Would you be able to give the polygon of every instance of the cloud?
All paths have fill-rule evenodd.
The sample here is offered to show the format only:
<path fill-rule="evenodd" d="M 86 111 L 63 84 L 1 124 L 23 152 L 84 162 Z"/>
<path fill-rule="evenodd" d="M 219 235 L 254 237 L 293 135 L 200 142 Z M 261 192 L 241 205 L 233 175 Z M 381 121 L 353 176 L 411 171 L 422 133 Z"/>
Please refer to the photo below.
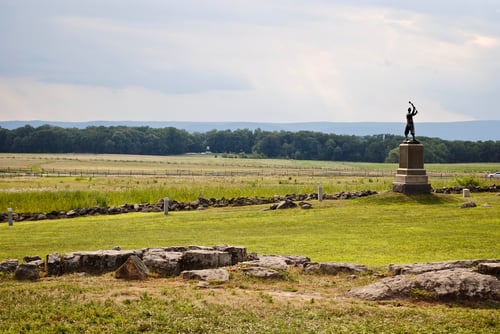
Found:
<path fill-rule="evenodd" d="M 401 121 L 409 99 L 413 99 L 421 111 L 420 121 L 437 121 L 479 119 L 499 119 L 494 107 L 500 81 L 500 34 L 499 5 L 493 1 L 422 1 L 415 3 L 388 0 L 376 1 L 228 1 L 168 1 L 148 0 L 140 5 L 132 1 L 92 1 L 81 2 L 8 2 L 0 5 L 0 38 L 5 42 L 0 53 L 0 119 L 21 115 L 27 119 L 36 112 L 37 118 L 60 120 L 77 120 L 90 117 L 113 119 L 195 120 L 292 121 Z"/>

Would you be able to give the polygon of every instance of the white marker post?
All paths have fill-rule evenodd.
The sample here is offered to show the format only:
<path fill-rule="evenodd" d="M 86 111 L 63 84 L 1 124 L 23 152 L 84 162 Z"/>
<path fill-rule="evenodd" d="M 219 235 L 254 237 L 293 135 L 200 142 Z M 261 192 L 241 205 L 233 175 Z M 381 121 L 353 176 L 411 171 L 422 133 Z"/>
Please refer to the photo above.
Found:
<path fill-rule="evenodd" d="M 164 214 L 167 215 L 168 213 L 169 200 L 168 197 L 165 197 L 164 200 Z"/>
<path fill-rule="evenodd" d="M 318 201 L 320 201 L 320 203 L 323 199 L 323 189 L 321 184 L 319 184 L 318 187 Z"/>
<path fill-rule="evenodd" d="M 13 226 L 13 221 L 12 208 L 8 208 L 8 224 L 9 226 Z"/>

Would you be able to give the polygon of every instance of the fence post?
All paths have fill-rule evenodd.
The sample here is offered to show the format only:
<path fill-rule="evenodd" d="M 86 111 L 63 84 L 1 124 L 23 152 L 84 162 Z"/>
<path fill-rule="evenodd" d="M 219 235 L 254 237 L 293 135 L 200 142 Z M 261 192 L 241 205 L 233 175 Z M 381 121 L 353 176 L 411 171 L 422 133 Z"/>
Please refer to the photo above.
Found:
<path fill-rule="evenodd" d="M 169 199 L 170 198 L 166 197 L 164 199 L 164 214 L 166 215 L 168 214 L 169 204 Z"/>
<path fill-rule="evenodd" d="M 323 199 L 323 189 L 321 184 L 319 184 L 318 187 L 318 201 L 322 201 Z"/>
<path fill-rule="evenodd" d="M 8 208 L 8 225 L 11 226 L 13 225 L 13 221 L 12 208 Z"/>

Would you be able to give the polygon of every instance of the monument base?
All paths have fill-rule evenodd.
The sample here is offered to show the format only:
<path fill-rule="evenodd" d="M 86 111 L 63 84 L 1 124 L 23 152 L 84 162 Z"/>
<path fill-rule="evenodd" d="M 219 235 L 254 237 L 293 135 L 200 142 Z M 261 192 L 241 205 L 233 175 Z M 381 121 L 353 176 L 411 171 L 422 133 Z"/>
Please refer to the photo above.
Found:
<path fill-rule="evenodd" d="M 394 192 L 398 192 L 406 194 L 423 194 L 431 192 L 431 186 L 428 182 L 428 177 L 424 168 L 424 148 L 422 144 L 408 143 L 404 143 L 400 145 L 400 160 L 399 167 L 396 174 L 392 189 Z"/>
<path fill-rule="evenodd" d="M 420 184 L 400 183 L 393 183 L 393 186 L 392 191 L 407 194 L 426 194 L 431 193 L 431 185 L 429 184 Z"/>

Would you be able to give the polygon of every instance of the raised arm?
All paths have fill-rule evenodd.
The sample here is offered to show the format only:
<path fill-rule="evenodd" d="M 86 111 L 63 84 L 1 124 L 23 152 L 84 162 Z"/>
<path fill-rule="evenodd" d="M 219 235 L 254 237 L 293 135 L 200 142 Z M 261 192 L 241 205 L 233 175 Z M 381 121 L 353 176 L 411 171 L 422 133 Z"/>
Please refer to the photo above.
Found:
<path fill-rule="evenodd" d="M 413 116 L 417 115 L 418 111 L 416 109 L 414 105 L 410 100 L 409 102 L 412 107 L 412 113 L 411 111 L 412 116 Z"/>

